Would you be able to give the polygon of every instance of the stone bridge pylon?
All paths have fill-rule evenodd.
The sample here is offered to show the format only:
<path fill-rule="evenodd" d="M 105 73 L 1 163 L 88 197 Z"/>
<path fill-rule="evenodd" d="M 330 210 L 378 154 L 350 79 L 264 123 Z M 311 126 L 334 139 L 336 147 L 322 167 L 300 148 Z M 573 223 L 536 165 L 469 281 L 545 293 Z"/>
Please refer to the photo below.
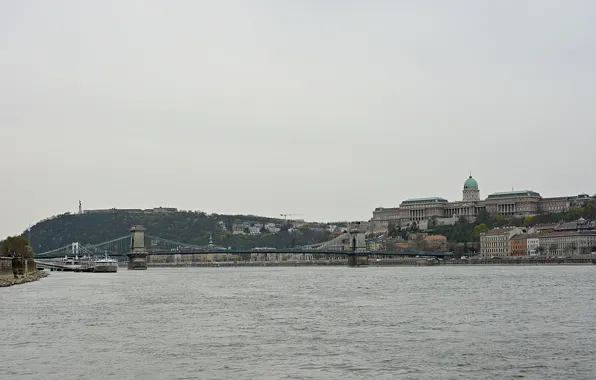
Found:
<path fill-rule="evenodd" d="M 131 234 L 131 249 L 127 256 L 128 256 L 128 270 L 147 270 L 147 263 L 148 253 L 145 246 L 145 236 L 146 228 L 140 225 L 134 225 L 130 230 Z"/>
<path fill-rule="evenodd" d="M 355 266 L 368 265 L 368 255 L 366 247 L 366 228 L 362 226 L 360 222 L 352 222 L 348 224 L 347 232 L 349 237 L 349 247 L 350 247 L 348 255 L 348 266 Z"/>

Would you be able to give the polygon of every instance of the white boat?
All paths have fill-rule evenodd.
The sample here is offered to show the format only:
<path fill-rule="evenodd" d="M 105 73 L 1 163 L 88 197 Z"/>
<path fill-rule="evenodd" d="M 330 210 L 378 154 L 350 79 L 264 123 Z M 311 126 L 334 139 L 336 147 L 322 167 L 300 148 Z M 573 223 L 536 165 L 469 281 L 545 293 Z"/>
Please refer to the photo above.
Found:
<path fill-rule="evenodd" d="M 104 258 L 93 260 L 91 264 L 93 272 L 103 273 L 110 272 L 117 272 L 118 268 L 118 261 L 110 258 L 106 255 Z"/>
<path fill-rule="evenodd" d="M 85 256 L 79 258 L 78 256 L 72 257 L 65 256 L 58 264 L 61 270 L 70 271 L 88 271 L 91 262 L 89 257 Z"/>

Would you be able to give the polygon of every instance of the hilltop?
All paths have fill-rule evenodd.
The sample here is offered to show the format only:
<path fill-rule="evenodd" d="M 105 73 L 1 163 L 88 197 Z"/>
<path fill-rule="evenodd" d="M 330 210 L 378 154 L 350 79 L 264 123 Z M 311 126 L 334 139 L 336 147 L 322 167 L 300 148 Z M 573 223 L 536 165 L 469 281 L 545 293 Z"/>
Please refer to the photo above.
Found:
<path fill-rule="evenodd" d="M 144 225 L 149 235 L 193 245 L 207 245 L 211 234 L 216 245 L 235 248 L 274 247 L 281 248 L 307 245 L 326 241 L 331 239 L 341 232 L 341 226 L 280 219 L 247 215 L 228 215 L 208 214 L 197 211 L 181 211 L 174 209 L 157 208 L 145 210 L 121 210 L 115 209 L 86 211 L 80 215 L 67 213 L 44 219 L 31 227 L 31 244 L 36 252 L 44 252 L 75 242 L 83 244 L 96 244 L 127 235 L 131 225 Z M 23 236 L 28 237 L 28 232 L 23 232 Z"/>

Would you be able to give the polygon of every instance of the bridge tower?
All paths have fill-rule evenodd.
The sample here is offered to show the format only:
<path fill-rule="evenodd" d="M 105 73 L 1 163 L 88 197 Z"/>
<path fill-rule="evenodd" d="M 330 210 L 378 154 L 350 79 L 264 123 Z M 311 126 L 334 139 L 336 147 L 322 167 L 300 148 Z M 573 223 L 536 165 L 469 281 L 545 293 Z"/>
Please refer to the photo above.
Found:
<path fill-rule="evenodd" d="M 130 230 L 131 234 L 131 250 L 128 255 L 128 270 L 147 270 L 147 259 L 148 255 L 147 251 L 145 247 L 145 233 L 146 229 L 142 226 L 138 225 L 134 225 Z"/>
<path fill-rule="evenodd" d="M 359 222 L 349 222 L 347 230 L 349 238 L 349 248 L 350 252 L 348 254 L 348 266 L 353 266 L 368 265 L 368 254 L 366 250 L 366 228 Z"/>

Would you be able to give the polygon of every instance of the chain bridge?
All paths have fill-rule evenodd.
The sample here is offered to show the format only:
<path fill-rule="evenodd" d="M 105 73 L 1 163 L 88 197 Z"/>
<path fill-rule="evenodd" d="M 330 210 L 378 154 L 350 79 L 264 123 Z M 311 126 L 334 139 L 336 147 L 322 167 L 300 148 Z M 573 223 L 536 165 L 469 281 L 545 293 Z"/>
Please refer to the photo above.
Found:
<path fill-rule="evenodd" d="M 96 244 L 83 244 L 76 242 L 45 252 L 36 254 L 36 260 L 44 260 L 60 258 L 67 256 L 93 256 L 128 257 L 128 269 L 147 269 L 147 256 L 180 255 L 218 255 L 241 256 L 260 254 L 292 254 L 310 258 L 344 255 L 348 260 L 348 265 L 356 266 L 366 264 L 369 256 L 378 257 L 433 257 L 438 258 L 452 255 L 448 253 L 429 252 L 410 249 L 401 249 L 396 251 L 378 250 L 367 250 L 367 243 L 364 231 L 357 225 L 352 225 L 345 234 L 330 241 L 313 245 L 291 248 L 269 248 L 235 249 L 217 247 L 211 242 L 205 246 L 200 246 L 153 236 L 145 233 L 146 229 L 142 226 L 132 226 L 130 234 Z M 347 240 L 349 245 L 344 244 Z"/>

